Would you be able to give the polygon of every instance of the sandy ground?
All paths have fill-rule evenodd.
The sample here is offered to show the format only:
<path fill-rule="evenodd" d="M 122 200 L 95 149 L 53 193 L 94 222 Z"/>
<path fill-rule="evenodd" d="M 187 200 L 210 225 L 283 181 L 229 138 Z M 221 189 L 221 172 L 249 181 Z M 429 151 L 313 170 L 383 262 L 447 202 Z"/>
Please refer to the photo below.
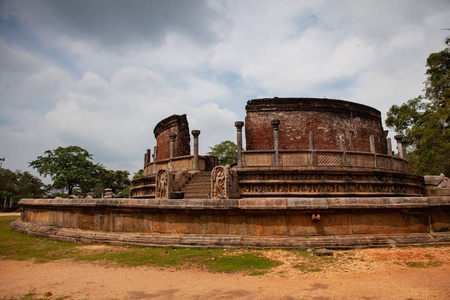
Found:
<path fill-rule="evenodd" d="M 284 263 L 266 274 L 258 276 L 250 276 L 243 273 L 229 274 L 209 272 L 200 267 L 189 269 L 145 267 L 110 267 L 99 264 L 64 260 L 41 264 L 37 264 L 30 261 L 0 261 L 0 299 L 19 299 L 27 294 L 33 294 L 37 298 L 57 299 L 63 297 L 67 299 L 404 299 L 450 299 L 450 247 L 367 249 L 333 253 L 335 257 L 347 253 L 351 253 L 352 260 L 329 265 L 319 272 L 304 272 L 292 267 L 294 263 L 299 263 L 298 257 L 287 251 L 279 250 L 268 251 L 266 255 Z M 422 262 L 426 267 L 408 267 L 404 262 Z M 103 245 L 87 247 L 109 247 Z"/>

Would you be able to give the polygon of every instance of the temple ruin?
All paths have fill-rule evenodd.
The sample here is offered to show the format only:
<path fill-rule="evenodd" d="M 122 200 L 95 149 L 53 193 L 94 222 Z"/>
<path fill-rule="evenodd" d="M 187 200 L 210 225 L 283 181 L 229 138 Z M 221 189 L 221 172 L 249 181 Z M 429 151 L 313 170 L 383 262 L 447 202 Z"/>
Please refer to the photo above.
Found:
<path fill-rule="evenodd" d="M 201 130 L 190 130 L 187 115 L 173 115 L 156 124 L 154 131 L 157 147 L 144 153 L 144 176 L 133 181 L 129 199 L 24 199 L 19 203 L 23 206 L 22 218 L 11 225 L 15 230 L 61 240 L 91 242 L 107 242 L 156 246 L 237 247 L 317 247 L 340 248 L 385 246 L 392 244 L 433 244 L 450 242 L 450 182 L 445 176 L 418 176 L 409 173 L 406 154 L 406 142 L 402 136 L 396 136 L 397 154 L 393 153 L 391 141 L 383 129 L 380 111 L 368 106 L 341 100 L 306 98 L 270 98 L 247 101 L 245 121 L 235 121 L 236 139 L 238 147 L 236 164 L 223 166 L 215 156 L 199 155 L 198 143 Z M 190 133 L 193 139 L 193 150 L 191 155 Z M 245 151 L 243 147 L 243 129 L 245 133 Z"/>

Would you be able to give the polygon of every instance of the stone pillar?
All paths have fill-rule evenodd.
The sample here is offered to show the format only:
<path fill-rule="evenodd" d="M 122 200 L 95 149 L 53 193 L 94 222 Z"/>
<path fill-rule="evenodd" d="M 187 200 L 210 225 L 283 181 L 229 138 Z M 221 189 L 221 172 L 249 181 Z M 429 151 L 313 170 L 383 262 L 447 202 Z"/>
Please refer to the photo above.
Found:
<path fill-rule="evenodd" d="M 193 168 L 194 170 L 198 170 L 199 168 L 199 156 L 198 158 L 199 152 L 199 148 L 198 137 L 200 133 L 200 130 L 192 130 L 192 132 L 191 132 L 194 138 L 194 155 Z"/>
<path fill-rule="evenodd" d="M 392 146 L 391 139 L 389 138 L 386 139 L 387 155 L 390 156 L 390 168 L 392 171 L 394 163 L 393 160 Z"/>
<path fill-rule="evenodd" d="M 407 160 L 406 145 L 406 141 L 403 136 L 404 135 L 397 135 L 393 137 L 396 139 L 397 143 L 397 147 L 399 154 L 400 158 Z"/>
<path fill-rule="evenodd" d="M 387 143 L 387 155 L 392 156 L 393 152 L 392 154 L 392 146 L 391 139 L 389 138 L 386 139 Z"/>
<path fill-rule="evenodd" d="M 278 166 L 280 165 L 279 146 L 279 130 L 280 120 L 272 120 L 271 123 L 273 127 L 274 135 L 274 146 L 275 154 L 274 161 L 274 165 Z"/>
<path fill-rule="evenodd" d="M 310 154 L 309 165 L 315 165 L 314 152 L 314 133 L 315 132 L 311 131 L 309 133 L 309 146 Z"/>
<path fill-rule="evenodd" d="M 376 168 L 377 168 L 377 159 L 375 147 L 375 140 L 373 135 L 371 135 L 369 136 L 370 152 L 373 153 L 373 167 Z"/>
<path fill-rule="evenodd" d="M 374 136 L 372 135 L 370 135 L 369 139 L 370 147 L 370 151 L 371 153 L 375 153 L 376 152 L 375 149 L 375 143 Z"/>
<path fill-rule="evenodd" d="M 149 164 L 151 161 L 151 150 L 149 149 L 147 149 L 147 154 L 146 155 L 147 159 L 146 164 Z"/>
<path fill-rule="evenodd" d="M 171 159 L 174 158 L 175 154 L 175 140 L 177 136 L 177 134 L 175 133 L 171 133 L 169 134 L 170 142 L 170 157 Z"/>
<path fill-rule="evenodd" d="M 148 160 L 148 153 L 145 153 L 144 158 L 144 169 L 146 167 Z"/>
<path fill-rule="evenodd" d="M 153 158 L 154 156 L 154 161 L 157 161 L 158 159 L 158 155 L 157 157 L 158 153 L 158 147 L 156 146 L 154 147 L 154 151 Z"/>
<path fill-rule="evenodd" d="M 236 129 L 237 133 L 237 166 L 242 166 L 242 129 L 244 125 L 244 122 L 242 121 L 236 121 L 235 124 Z"/>

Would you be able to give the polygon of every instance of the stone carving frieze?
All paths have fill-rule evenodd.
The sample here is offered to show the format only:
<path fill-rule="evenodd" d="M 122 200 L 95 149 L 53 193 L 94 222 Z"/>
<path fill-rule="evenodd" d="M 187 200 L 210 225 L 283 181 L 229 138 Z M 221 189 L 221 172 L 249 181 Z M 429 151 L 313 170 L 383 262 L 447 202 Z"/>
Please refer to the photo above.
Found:
<path fill-rule="evenodd" d="M 257 182 L 253 183 L 244 183 L 239 185 L 240 192 L 242 196 L 249 194 L 261 194 L 262 197 L 265 194 L 272 194 L 276 193 L 304 195 L 311 194 L 362 194 L 383 194 L 390 195 L 401 194 L 418 195 L 422 194 L 422 190 L 421 186 L 413 186 L 401 184 L 379 183 L 307 183 L 268 183 Z"/>

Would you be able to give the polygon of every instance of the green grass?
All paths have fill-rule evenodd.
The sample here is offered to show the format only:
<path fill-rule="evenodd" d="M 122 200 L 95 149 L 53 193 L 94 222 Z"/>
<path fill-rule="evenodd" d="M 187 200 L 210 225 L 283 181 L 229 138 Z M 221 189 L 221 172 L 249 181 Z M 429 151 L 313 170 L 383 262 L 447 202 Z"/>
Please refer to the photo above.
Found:
<path fill-rule="evenodd" d="M 424 262 L 415 261 L 411 262 L 406 262 L 405 265 L 412 268 L 422 268 L 435 267 L 439 267 L 443 265 L 441 262 L 434 261 L 430 262 Z"/>
<path fill-rule="evenodd" d="M 0 217 L 0 258 L 12 260 L 28 260 L 33 259 L 38 263 L 43 263 L 52 260 L 67 258 L 72 258 L 77 256 L 79 252 L 76 244 L 64 242 L 51 241 L 46 239 L 33 237 L 28 235 L 19 233 L 14 231 L 10 228 L 9 224 L 18 218 L 16 217 Z"/>
<path fill-rule="evenodd" d="M 249 275 L 259 275 L 281 263 L 269 259 L 262 256 L 263 251 L 242 251 L 218 249 L 174 248 L 161 248 L 130 246 L 128 247 L 109 245 L 105 247 L 85 247 L 87 245 L 49 240 L 30 236 L 13 231 L 8 225 L 18 217 L 1 217 L 0 222 L 0 260 L 33 260 L 38 263 L 43 263 L 54 260 L 67 259 L 100 263 L 107 265 L 130 266 L 151 266 L 166 267 L 175 266 L 185 268 L 202 266 L 213 272 L 249 272 Z"/>

